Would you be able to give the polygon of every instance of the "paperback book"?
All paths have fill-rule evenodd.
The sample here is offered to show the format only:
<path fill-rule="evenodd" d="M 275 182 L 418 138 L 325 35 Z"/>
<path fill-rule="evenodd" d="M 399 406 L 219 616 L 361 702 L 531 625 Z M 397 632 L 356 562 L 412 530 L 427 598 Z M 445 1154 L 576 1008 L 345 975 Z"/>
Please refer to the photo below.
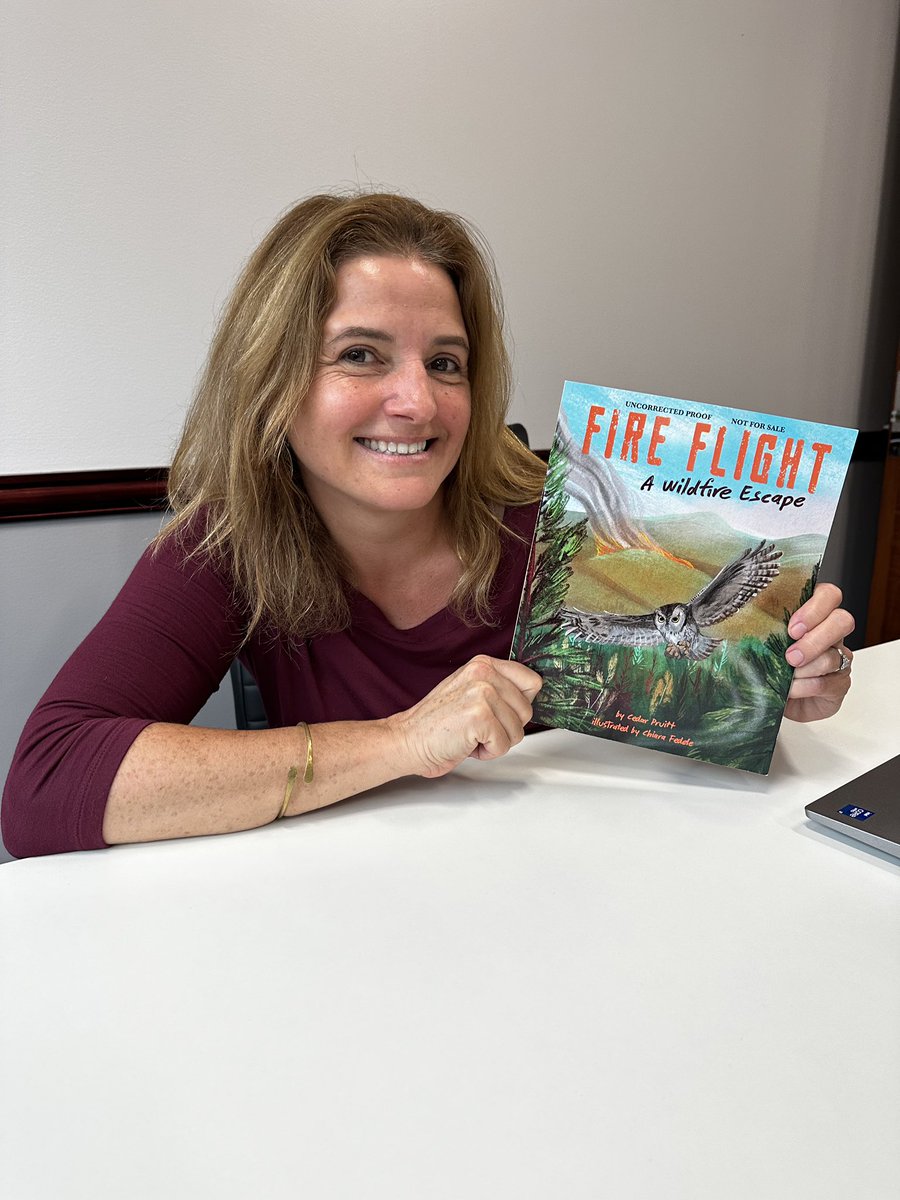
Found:
<path fill-rule="evenodd" d="M 856 436 L 856 430 L 573 382 L 565 383 L 511 654 L 543 675 L 544 685 L 534 704 L 534 721 L 753 772 L 767 774 L 793 674 L 785 656 L 789 617 L 812 593 Z"/>

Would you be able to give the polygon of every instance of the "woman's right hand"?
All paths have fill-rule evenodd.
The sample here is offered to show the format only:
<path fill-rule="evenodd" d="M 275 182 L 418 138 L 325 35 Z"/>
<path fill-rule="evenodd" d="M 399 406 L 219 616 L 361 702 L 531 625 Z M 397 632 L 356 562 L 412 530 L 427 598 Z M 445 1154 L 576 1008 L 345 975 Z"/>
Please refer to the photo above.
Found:
<path fill-rule="evenodd" d="M 479 655 L 443 681 L 414 706 L 388 719 L 410 758 L 413 772 L 425 778 L 436 778 L 449 772 L 467 757 L 490 759 L 500 757 L 523 738 L 525 726 L 532 718 L 531 703 L 542 686 L 542 679 L 537 673 L 520 663 Z"/>

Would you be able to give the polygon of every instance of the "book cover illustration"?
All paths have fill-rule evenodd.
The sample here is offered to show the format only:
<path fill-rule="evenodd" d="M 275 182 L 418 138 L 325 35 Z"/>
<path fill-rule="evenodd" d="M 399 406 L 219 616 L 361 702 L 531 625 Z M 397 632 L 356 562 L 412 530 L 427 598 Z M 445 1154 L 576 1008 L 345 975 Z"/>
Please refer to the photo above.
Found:
<path fill-rule="evenodd" d="M 534 721 L 763 774 L 768 771 L 793 672 L 785 660 L 788 617 L 812 592 L 856 436 L 856 430 L 572 382 L 565 384 L 511 655 L 541 673 L 545 683 L 534 704 Z"/>

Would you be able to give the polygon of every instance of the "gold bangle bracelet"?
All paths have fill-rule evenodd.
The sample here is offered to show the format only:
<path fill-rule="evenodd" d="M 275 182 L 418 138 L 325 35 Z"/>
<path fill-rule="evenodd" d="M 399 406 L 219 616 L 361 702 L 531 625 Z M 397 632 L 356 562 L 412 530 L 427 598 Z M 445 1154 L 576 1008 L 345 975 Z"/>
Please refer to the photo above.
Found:
<path fill-rule="evenodd" d="M 285 816 L 293 791 L 299 768 L 295 765 L 290 768 L 288 772 L 283 802 L 275 820 L 279 820 Z"/>
<path fill-rule="evenodd" d="M 303 782 L 307 784 L 312 782 L 314 770 L 312 737 L 308 723 L 302 721 L 298 723 L 298 728 L 302 727 L 306 736 L 306 758 L 303 776 Z M 292 796 L 299 770 L 298 765 L 294 765 L 289 768 L 287 777 L 284 796 L 281 807 L 275 819 L 279 820 L 285 816 Z"/>
<path fill-rule="evenodd" d="M 306 759 L 303 780 L 304 784 L 310 784 L 313 780 L 314 769 L 313 756 L 313 746 L 311 732 L 309 726 L 305 721 L 298 722 L 298 728 L 302 727 L 306 736 Z"/>

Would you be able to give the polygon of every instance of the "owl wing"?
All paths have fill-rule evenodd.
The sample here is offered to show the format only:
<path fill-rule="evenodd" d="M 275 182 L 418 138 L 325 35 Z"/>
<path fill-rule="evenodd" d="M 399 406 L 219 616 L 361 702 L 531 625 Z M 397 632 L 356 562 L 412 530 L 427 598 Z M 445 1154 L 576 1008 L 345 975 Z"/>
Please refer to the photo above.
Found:
<path fill-rule="evenodd" d="M 733 615 L 768 585 L 780 572 L 776 561 L 783 555 L 773 544 L 762 541 L 755 548 L 746 550 L 735 560 L 720 570 L 690 602 L 694 619 L 699 626 L 713 625 Z"/>
<path fill-rule="evenodd" d="M 559 620 L 563 630 L 568 636 L 581 641 L 605 644 L 636 646 L 663 645 L 664 639 L 656 627 L 654 614 L 629 615 L 606 612 L 588 613 L 576 608 L 562 608 L 559 613 Z"/>
<path fill-rule="evenodd" d="M 694 660 L 703 660 L 710 656 L 722 643 L 724 639 L 714 638 L 709 638 L 702 634 L 698 634 L 692 641 L 688 657 Z"/>

